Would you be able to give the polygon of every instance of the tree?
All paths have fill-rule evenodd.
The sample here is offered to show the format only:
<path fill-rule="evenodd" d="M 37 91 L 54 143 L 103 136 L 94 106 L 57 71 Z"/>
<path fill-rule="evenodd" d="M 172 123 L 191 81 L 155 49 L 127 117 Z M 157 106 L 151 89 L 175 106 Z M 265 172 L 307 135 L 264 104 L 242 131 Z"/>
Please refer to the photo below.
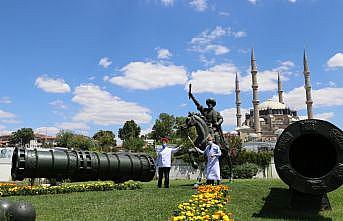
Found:
<path fill-rule="evenodd" d="M 22 145 L 29 144 L 30 140 L 33 140 L 34 138 L 34 133 L 32 129 L 33 128 L 22 128 L 14 132 L 13 132 L 10 138 L 10 144 L 14 145 L 18 145 L 18 144 Z"/>
<path fill-rule="evenodd" d="M 122 147 L 127 150 L 129 150 L 135 152 L 141 152 L 143 151 L 144 141 L 143 139 L 139 138 L 128 138 L 130 139 L 126 139 L 123 143 Z"/>
<path fill-rule="evenodd" d="M 72 139 L 72 140 L 71 144 L 70 144 L 72 148 L 76 149 L 85 150 L 96 150 L 96 146 L 92 139 L 89 137 L 82 135 L 74 135 Z"/>
<path fill-rule="evenodd" d="M 140 134 L 141 128 L 132 120 L 128 121 L 126 121 L 123 127 L 119 129 L 118 134 L 119 138 L 124 141 L 130 139 L 134 138 L 138 138 Z"/>
<path fill-rule="evenodd" d="M 58 133 L 57 134 L 56 138 L 57 144 L 58 146 L 67 148 L 71 148 L 71 145 L 74 134 L 70 131 L 62 130 Z"/>
<path fill-rule="evenodd" d="M 92 139 L 86 136 L 82 135 L 75 134 L 69 131 L 60 131 L 57 135 L 56 141 L 57 139 L 58 146 L 64 147 L 70 149 L 72 148 L 78 150 L 78 149 L 85 150 L 95 150 L 96 148 L 96 146 Z"/>
<path fill-rule="evenodd" d="M 99 131 L 93 135 L 93 139 L 97 142 L 102 151 L 106 150 L 110 150 L 111 148 L 116 146 L 116 142 L 114 133 L 111 131 L 105 131 L 101 130 Z"/>
<path fill-rule="evenodd" d="M 173 134 L 175 126 L 176 120 L 174 116 L 166 113 L 162 113 L 159 115 L 159 119 L 156 119 L 155 123 L 152 129 L 152 134 L 151 134 L 153 139 L 158 141 L 159 140 L 163 137 L 171 137 Z"/>

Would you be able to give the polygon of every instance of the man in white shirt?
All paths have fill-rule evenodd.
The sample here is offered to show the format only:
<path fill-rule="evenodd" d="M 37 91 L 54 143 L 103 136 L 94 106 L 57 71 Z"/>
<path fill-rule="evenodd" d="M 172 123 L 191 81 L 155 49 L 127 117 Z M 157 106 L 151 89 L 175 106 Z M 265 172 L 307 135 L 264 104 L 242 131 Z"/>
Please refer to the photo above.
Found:
<path fill-rule="evenodd" d="M 172 153 L 176 152 L 180 149 L 182 145 L 179 146 L 175 148 L 169 147 L 167 146 L 168 138 L 163 138 L 161 139 L 162 143 L 162 147 L 156 149 L 157 154 L 157 158 L 156 162 L 158 169 L 158 187 L 161 188 L 162 186 L 162 179 L 164 175 L 164 186 L 165 188 L 169 188 L 169 176 L 171 165 L 171 159 Z"/>
<path fill-rule="evenodd" d="M 221 155 L 221 151 L 219 146 L 214 143 L 213 142 L 214 138 L 210 135 L 209 134 L 207 138 L 208 144 L 204 151 L 203 151 L 196 147 L 195 148 L 199 153 L 207 155 L 206 179 L 206 184 L 209 184 L 214 185 L 214 181 L 217 181 L 217 185 L 221 180 L 220 175 L 220 169 L 219 158 Z"/>

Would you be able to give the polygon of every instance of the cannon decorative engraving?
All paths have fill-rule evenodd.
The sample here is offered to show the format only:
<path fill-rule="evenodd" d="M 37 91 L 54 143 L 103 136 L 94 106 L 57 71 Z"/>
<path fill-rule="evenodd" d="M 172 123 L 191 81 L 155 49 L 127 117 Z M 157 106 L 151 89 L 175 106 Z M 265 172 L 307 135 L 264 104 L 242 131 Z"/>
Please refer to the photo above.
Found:
<path fill-rule="evenodd" d="M 16 148 L 13 153 L 11 174 L 13 180 L 22 180 L 25 178 L 53 178 L 58 180 L 69 179 L 73 181 L 110 180 L 117 182 L 123 182 L 129 180 L 141 181 L 146 182 L 151 181 L 155 175 L 155 163 L 151 156 L 145 154 L 123 153 L 102 153 L 87 151 L 83 151 L 67 150 L 63 151 L 57 150 L 44 150 Z"/>
<path fill-rule="evenodd" d="M 279 137 L 274 152 L 275 166 L 280 178 L 290 187 L 291 195 L 291 204 L 292 208 L 305 209 L 322 210 L 331 209 L 327 193 L 336 189 L 343 184 L 343 132 L 334 125 L 326 121 L 312 119 L 298 121 L 288 126 Z"/>

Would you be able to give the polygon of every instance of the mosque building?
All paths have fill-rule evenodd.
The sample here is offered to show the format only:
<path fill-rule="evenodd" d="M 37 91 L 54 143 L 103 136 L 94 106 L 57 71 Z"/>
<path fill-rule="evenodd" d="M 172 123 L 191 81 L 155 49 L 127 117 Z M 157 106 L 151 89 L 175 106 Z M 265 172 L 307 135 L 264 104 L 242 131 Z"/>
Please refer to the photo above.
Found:
<path fill-rule="evenodd" d="M 240 98 L 239 80 L 237 74 L 236 75 L 235 87 L 236 99 L 236 118 L 237 126 L 236 130 L 243 141 L 244 142 L 251 141 L 276 142 L 277 138 L 286 127 L 292 123 L 299 120 L 299 117 L 296 110 L 291 109 L 284 103 L 282 85 L 280 77 L 280 73 L 277 73 L 278 77 L 278 101 L 274 101 L 270 99 L 261 103 L 259 102 L 258 89 L 256 60 L 254 54 L 254 49 L 252 49 L 251 56 L 251 67 L 252 83 L 253 101 L 252 99 L 253 108 L 250 112 L 245 114 L 245 119 L 242 123 L 242 117 L 240 105 L 241 105 Z M 304 52 L 304 68 L 305 86 L 307 110 L 307 115 L 309 119 L 313 118 L 311 91 L 310 80 L 310 74 L 307 59 L 306 52 Z"/>

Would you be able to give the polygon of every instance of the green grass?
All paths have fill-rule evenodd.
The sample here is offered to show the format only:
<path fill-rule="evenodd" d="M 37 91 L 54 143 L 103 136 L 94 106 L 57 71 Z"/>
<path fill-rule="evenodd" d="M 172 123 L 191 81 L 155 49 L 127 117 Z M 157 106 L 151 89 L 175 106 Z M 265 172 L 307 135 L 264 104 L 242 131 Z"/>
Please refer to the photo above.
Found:
<path fill-rule="evenodd" d="M 192 188 L 192 181 L 171 181 L 171 187 L 168 189 L 160 189 L 156 188 L 156 181 L 148 183 L 144 183 L 143 189 L 137 190 L 124 190 L 101 192 L 88 192 L 54 195 L 30 196 L 26 196 L 6 197 L 11 200 L 18 200 L 29 201 L 35 206 L 37 214 L 37 221 L 48 221 L 53 220 L 76 221 L 97 220 L 102 221 L 111 220 L 168 220 L 179 203 L 189 199 L 191 195 L 195 192 Z M 297 213 L 287 208 L 287 196 L 286 192 L 287 186 L 278 180 L 236 180 L 230 184 L 232 191 L 231 193 L 232 199 L 229 209 L 234 213 L 235 219 L 239 221 L 260 220 L 343 220 L 343 187 L 329 194 L 329 197 L 333 210 L 328 212 L 323 212 L 318 215 L 308 216 Z"/>

